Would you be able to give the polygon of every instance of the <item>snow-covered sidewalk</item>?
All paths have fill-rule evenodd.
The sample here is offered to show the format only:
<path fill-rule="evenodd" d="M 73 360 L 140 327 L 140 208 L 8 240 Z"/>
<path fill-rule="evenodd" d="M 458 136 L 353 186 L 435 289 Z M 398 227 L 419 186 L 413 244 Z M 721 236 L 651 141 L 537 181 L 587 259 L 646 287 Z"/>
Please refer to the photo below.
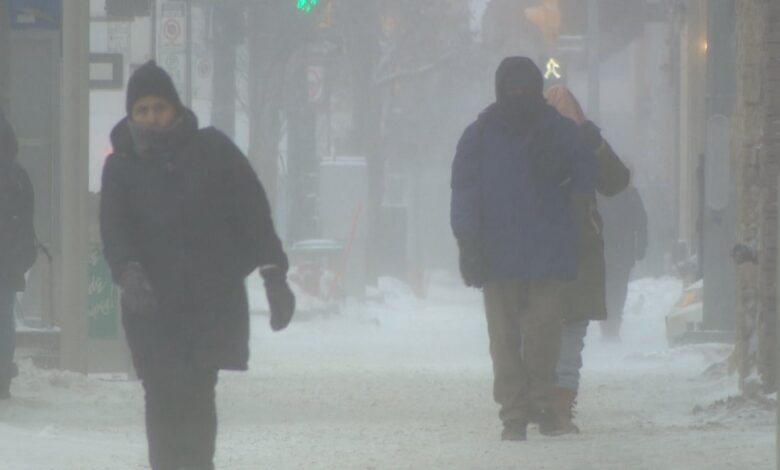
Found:
<path fill-rule="evenodd" d="M 548 439 L 531 430 L 528 443 L 506 443 L 499 441 L 500 425 L 491 391 L 491 371 L 484 318 L 478 292 L 462 289 L 456 279 L 438 275 L 427 300 L 418 302 L 401 284 L 385 279 L 380 287 L 384 303 L 350 304 L 342 315 L 295 323 L 284 334 L 270 334 L 262 316 L 253 317 L 253 358 L 249 374 L 221 373 L 218 391 L 220 430 L 216 463 L 218 469 L 432 469 L 691 470 L 772 468 L 774 452 L 774 412 L 753 405 L 709 406 L 736 393 L 736 378 L 701 374 L 708 366 L 727 357 L 730 348 L 713 344 L 670 349 L 665 345 L 663 317 L 682 290 L 679 282 L 671 279 L 637 281 L 631 287 L 622 345 L 601 344 L 595 325 L 589 337 L 577 422 L 583 429 L 583 435 Z M 82 470 L 146 468 L 142 388 L 136 383 L 99 381 L 68 373 L 38 370 L 22 363 L 22 375 L 13 386 L 14 400 L 0 404 L 0 470 Z"/>

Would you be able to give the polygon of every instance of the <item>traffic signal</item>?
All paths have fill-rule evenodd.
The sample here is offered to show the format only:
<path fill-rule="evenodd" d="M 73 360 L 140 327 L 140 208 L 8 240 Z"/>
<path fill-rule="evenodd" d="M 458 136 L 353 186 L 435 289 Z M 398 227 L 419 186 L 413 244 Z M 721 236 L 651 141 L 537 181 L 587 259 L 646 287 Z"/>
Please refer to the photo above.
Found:
<path fill-rule="evenodd" d="M 311 13 L 318 4 L 320 0 L 296 0 L 297 9 L 305 13 Z"/>
<path fill-rule="evenodd" d="M 539 6 L 528 8 L 525 9 L 525 16 L 541 30 L 544 36 L 546 41 L 551 42 L 560 34 L 561 28 L 561 14 L 559 0 L 543 0 Z"/>

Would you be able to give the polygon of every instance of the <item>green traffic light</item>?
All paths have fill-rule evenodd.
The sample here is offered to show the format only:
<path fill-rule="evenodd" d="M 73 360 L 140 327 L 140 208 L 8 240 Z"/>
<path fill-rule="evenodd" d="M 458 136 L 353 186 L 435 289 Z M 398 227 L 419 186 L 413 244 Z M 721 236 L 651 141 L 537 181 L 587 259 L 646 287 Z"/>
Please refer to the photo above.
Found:
<path fill-rule="evenodd" d="M 310 13 L 315 6 L 317 5 L 319 0 L 297 0 L 297 9 L 302 11 L 306 13 Z"/>

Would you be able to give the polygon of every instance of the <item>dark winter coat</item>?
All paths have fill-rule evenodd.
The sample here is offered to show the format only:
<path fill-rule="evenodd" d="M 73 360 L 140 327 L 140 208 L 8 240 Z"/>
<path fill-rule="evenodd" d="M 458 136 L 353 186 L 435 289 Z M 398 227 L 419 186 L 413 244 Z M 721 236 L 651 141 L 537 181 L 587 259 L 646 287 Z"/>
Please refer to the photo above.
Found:
<path fill-rule="evenodd" d="M 8 289 L 14 291 L 23 291 L 25 287 L 25 275 L 35 262 L 37 253 L 37 241 L 34 228 L 34 193 L 28 174 L 16 159 L 18 151 L 17 141 L 13 129 L 0 111 L 0 289 Z"/>
<path fill-rule="evenodd" d="M 573 199 L 579 236 L 580 267 L 576 281 L 567 285 L 565 289 L 565 300 L 564 318 L 569 321 L 584 320 L 603 320 L 607 318 L 605 278 L 606 274 L 603 231 L 603 224 L 595 196 L 576 194 Z M 611 197 L 622 191 L 628 186 L 630 179 L 630 171 L 621 161 L 608 143 L 604 140 L 596 153 L 599 171 L 597 191 L 602 196 Z"/>
<path fill-rule="evenodd" d="M 458 144 L 452 170 L 451 226 L 458 240 L 477 240 L 483 262 L 484 282 L 513 279 L 534 280 L 573 280 L 578 271 L 577 232 L 571 199 L 573 192 L 592 193 L 597 180 L 595 156 L 580 145 L 577 126 L 549 106 L 544 106 L 534 126 L 523 134 L 516 133 L 501 119 L 494 104 L 483 113 L 478 120 L 466 129 Z"/>
<path fill-rule="evenodd" d="M 213 128 L 198 130 L 196 116 L 186 110 L 183 130 L 170 151 L 143 157 L 136 154 L 127 120 L 121 121 L 112 132 L 113 154 L 107 158 L 103 172 L 100 212 L 100 221 L 104 252 L 115 280 L 119 281 L 128 263 L 138 262 L 146 273 L 159 306 L 159 312 L 148 317 L 124 314 L 123 319 L 129 343 L 140 375 L 144 368 L 177 355 L 205 367 L 240 370 L 247 368 L 249 327 L 247 294 L 244 285 L 245 278 L 259 266 L 276 265 L 287 271 L 287 259 L 274 229 L 266 195 L 247 159 L 227 137 Z"/>
<path fill-rule="evenodd" d="M 647 215 L 640 195 L 637 189 L 633 185 L 613 198 L 599 198 L 598 204 L 604 221 L 604 229 L 606 264 L 608 269 L 625 272 L 631 270 L 637 261 L 644 258 L 648 243 L 647 232 Z"/>

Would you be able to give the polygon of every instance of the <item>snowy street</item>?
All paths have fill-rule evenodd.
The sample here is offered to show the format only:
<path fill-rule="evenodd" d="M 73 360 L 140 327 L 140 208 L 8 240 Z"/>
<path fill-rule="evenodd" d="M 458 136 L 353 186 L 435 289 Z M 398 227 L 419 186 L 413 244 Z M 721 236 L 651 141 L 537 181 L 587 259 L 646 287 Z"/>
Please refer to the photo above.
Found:
<path fill-rule="evenodd" d="M 427 300 L 418 301 L 399 284 L 386 280 L 380 285 L 385 302 L 348 306 L 342 316 L 295 322 L 284 334 L 271 334 L 262 316 L 254 316 L 252 368 L 248 374 L 221 373 L 218 388 L 220 424 L 216 462 L 218 469 L 541 469 L 656 470 L 769 469 L 774 461 L 774 412 L 754 405 L 710 406 L 719 400 L 736 394 L 736 377 L 717 374 L 701 375 L 710 364 L 725 360 L 731 348 L 710 344 L 670 349 L 665 344 L 663 317 L 680 294 L 681 284 L 674 279 L 642 280 L 632 284 L 627 307 L 623 345 L 602 344 L 596 324 L 590 329 L 577 420 L 584 434 L 548 439 L 531 428 L 527 443 L 508 443 L 499 441 L 500 425 L 491 390 L 491 370 L 484 317 L 478 292 L 462 289 L 456 279 L 435 277 Z M 89 470 L 146 468 L 142 389 L 138 383 L 100 381 L 62 372 L 38 370 L 23 362 L 21 376 L 13 385 L 14 400 L 0 404 L 0 470 Z"/>

